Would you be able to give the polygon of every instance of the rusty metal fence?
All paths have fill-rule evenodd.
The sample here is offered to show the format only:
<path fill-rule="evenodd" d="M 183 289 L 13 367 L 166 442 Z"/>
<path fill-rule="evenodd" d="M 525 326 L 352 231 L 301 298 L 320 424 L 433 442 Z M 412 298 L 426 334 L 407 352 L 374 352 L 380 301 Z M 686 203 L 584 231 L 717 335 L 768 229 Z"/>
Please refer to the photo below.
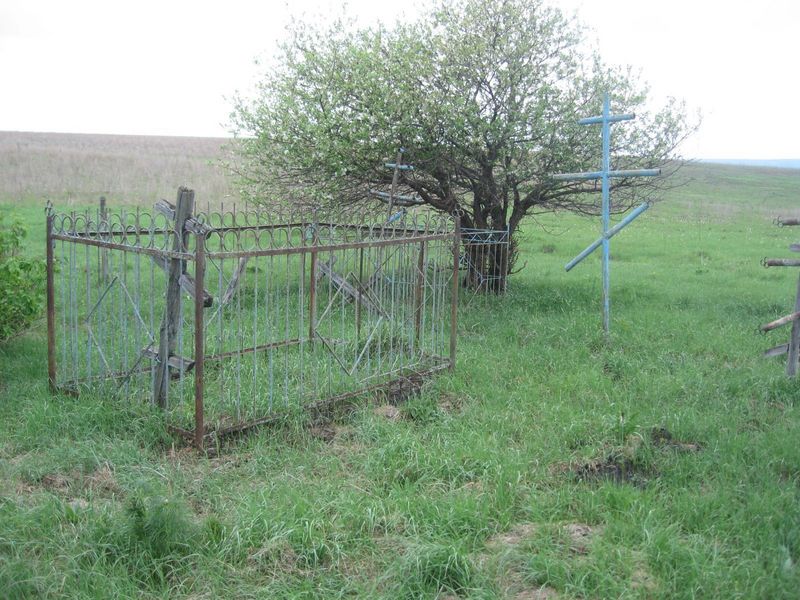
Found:
<path fill-rule="evenodd" d="M 280 214 L 260 208 L 194 213 L 194 193 L 181 187 L 176 205 L 161 200 L 152 211 L 92 211 L 64 214 L 47 211 L 48 374 L 52 388 L 74 394 L 91 389 L 110 396 L 149 401 L 163 408 L 171 428 L 203 446 L 210 438 L 261 424 L 283 413 L 345 399 L 454 366 L 460 236 L 458 220 L 431 214 L 413 215 L 391 224 L 319 213 Z"/>

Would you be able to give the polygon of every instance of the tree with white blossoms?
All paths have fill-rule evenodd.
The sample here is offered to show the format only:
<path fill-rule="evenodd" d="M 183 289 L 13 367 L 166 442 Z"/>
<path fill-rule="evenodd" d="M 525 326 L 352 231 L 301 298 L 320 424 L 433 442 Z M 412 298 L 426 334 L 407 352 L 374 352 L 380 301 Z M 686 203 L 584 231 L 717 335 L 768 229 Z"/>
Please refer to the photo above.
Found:
<path fill-rule="evenodd" d="M 394 173 L 383 166 L 403 147 L 405 160 L 416 168 L 400 173 L 400 193 L 412 194 L 437 211 L 460 215 L 464 227 L 511 230 L 512 256 L 494 255 L 493 274 L 504 278 L 514 265 L 514 238 L 526 214 L 562 210 L 597 215 L 599 204 L 598 183 L 553 181 L 551 174 L 595 170 L 600 166 L 600 137 L 598 129 L 577 125 L 580 118 L 601 113 L 603 93 L 609 91 L 614 112 L 637 112 L 637 119 L 614 130 L 611 150 L 615 169 L 663 168 L 666 176 L 674 170 L 677 147 L 690 131 L 682 104 L 672 100 L 656 112 L 647 110 L 646 90 L 628 70 L 608 66 L 588 46 L 579 24 L 540 0 L 454 0 L 437 4 L 411 23 L 360 28 L 337 22 L 325 27 L 296 23 L 282 49 L 278 67 L 263 79 L 256 99 L 238 99 L 232 117 L 237 140 L 235 160 L 231 163 L 249 199 L 341 205 L 375 206 L 370 189 L 388 189 Z M 656 178 L 625 178 L 613 180 L 613 210 L 622 211 L 644 196 L 652 200 L 669 184 L 668 176 Z"/>

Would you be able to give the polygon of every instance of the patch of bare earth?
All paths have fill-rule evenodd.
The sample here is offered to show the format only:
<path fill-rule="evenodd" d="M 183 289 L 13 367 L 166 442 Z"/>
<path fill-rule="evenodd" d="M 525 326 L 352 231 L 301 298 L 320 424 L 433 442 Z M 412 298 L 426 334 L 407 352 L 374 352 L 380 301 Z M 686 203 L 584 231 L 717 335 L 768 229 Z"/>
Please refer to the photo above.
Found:
<path fill-rule="evenodd" d="M 458 412 L 462 408 L 463 401 L 461 398 L 453 394 L 443 393 L 439 396 L 438 405 L 441 410 L 448 413 Z"/>
<path fill-rule="evenodd" d="M 604 527 L 600 526 L 591 526 L 586 524 L 576 523 L 565 524 L 564 529 L 570 540 L 570 550 L 577 554 L 587 554 L 589 550 L 592 541 L 595 536 L 601 534 Z"/>
<path fill-rule="evenodd" d="M 121 495 L 123 491 L 116 481 L 113 471 L 108 463 L 104 463 L 87 476 L 76 469 L 67 474 L 55 472 L 46 474 L 37 482 L 19 482 L 17 486 L 18 495 L 29 495 L 44 491 L 59 495 L 70 501 L 74 508 L 85 508 L 90 503 L 79 496 L 88 492 L 94 497 L 111 498 Z"/>
<path fill-rule="evenodd" d="M 390 404 L 383 404 L 373 409 L 373 413 L 377 416 L 382 417 L 388 420 L 393 421 L 401 420 L 402 416 L 400 409 L 397 406 Z"/>
<path fill-rule="evenodd" d="M 664 427 L 659 427 L 651 429 L 651 438 L 654 445 L 658 447 L 674 449 L 683 452 L 698 452 L 703 449 L 702 443 L 696 442 L 682 441 L 674 438 L 673 434 Z"/>
<path fill-rule="evenodd" d="M 273 575 L 284 574 L 303 574 L 304 570 L 299 566 L 299 557 L 288 542 L 284 541 L 277 544 L 259 548 L 252 548 L 248 556 L 247 562 L 250 567 L 260 573 Z"/>
<path fill-rule="evenodd" d="M 515 600 L 553 600 L 561 597 L 557 590 L 548 586 L 542 586 L 540 587 L 520 591 L 510 596 Z"/>
<path fill-rule="evenodd" d="M 499 533 L 488 539 L 486 545 L 491 549 L 501 549 L 504 547 L 513 547 L 532 537 L 538 529 L 536 524 L 530 523 L 524 523 L 516 525 L 506 532 Z"/>

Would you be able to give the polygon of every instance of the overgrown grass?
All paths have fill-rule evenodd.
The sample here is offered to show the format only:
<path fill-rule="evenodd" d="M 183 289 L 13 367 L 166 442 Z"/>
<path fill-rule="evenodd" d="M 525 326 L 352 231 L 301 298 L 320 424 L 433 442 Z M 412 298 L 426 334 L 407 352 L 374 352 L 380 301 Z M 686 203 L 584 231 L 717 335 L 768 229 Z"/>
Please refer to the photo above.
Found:
<path fill-rule="evenodd" d="M 800 383 L 785 378 L 782 359 L 762 359 L 760 351 L 787 340 L 787 331 L 755 335 L 757 326 L 792 310 L 797 272 L 758 266 L 763 255 L 786 256 L 798 232 L 770 224 L 774 215 L 795 216 L 800 173 L 776 183 L 770 172 L 707 165 L 691 167 L 707 181 L 673 192 L 673 201 L 653 208 L 612 241 L 612 337 L 607 342 L 601 333 L 599 260 L 593 257 L 567 275 L 562 265 L 597 236 L 596 221 L 555 214 L 527 224 L 521 253 L 529 267 L 511 280 L 508 296 L 461 300 L 457 372 L 441 376 L 397 412 L 358 407 L 321 431 L 294 420 L 226 445 L 216 457 L 199 456 L 167 435 L 158 411 L 90 396 L 75 399 L 47 393 L 44 325 L 0 348 L 0 589 L 10 598 L 43 597 L 447 598 L 615 597 L 636 598 L 794 598 L 800 583 L 800 417 L 796 404 Z M 24 207 L 34 242 L 30 252 L 42 251 L 43 217 L 39 207 Z"/>

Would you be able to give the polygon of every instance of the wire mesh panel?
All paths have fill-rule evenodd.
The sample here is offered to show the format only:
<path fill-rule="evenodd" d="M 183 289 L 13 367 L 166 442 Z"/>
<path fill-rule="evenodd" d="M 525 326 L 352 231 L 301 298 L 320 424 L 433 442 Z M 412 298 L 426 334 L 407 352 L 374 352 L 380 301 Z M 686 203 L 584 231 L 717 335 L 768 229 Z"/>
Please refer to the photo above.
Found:
<path fill-rule="evenodd" d="M 460 268 L 465 274 L 465 285 L 475 292 L 483 292 L 492 291 L 497 293 L 506 291 L 510 257 L 510 236 L 509 229 L 495 230 L 468 228 L 462 228 L 461 233 L 463 249 L 460 259 Z"/>
<path fill-rule="evenodd" d="M 282 215 L 256 209 L 182 215 L 180 194 L 177 208 L 164 202 L 157 213 L 48 215 L 52 282 L 52 337 L 59 352 L 51 361 L 51 378 L 54 386 L 76 392 L 88 386 L 107 389 L 115 394 L 148 399 L 166 410 L 171 424 L 200 443 L 208 435 L 240 430 L 290 410 L 354 395 L 406 377 L 430 373 L 453 365 L 458 235 L 453 220 L 433 215 L 412 216 L 391 224 L 373 224 L 318 214 Z"/>

